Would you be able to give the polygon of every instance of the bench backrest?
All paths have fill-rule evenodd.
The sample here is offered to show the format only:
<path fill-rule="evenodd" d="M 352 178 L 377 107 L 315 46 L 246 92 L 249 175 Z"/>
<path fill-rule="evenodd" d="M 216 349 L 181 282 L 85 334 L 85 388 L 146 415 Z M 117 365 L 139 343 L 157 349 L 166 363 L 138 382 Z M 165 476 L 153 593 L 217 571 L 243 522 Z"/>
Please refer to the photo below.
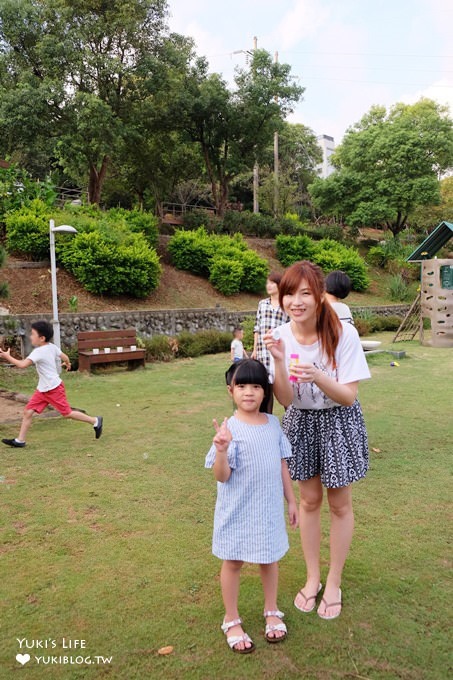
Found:
<path fill-rule="evenodd" d="M 130 329 L 105 331 L 90 331 L 78 333 L 78 350 L 89 350 L 95 348 L 114 348 L 120 346 L 129 347 L 132 345 L 136 345 L 136 331 L 134 327 Z"/>

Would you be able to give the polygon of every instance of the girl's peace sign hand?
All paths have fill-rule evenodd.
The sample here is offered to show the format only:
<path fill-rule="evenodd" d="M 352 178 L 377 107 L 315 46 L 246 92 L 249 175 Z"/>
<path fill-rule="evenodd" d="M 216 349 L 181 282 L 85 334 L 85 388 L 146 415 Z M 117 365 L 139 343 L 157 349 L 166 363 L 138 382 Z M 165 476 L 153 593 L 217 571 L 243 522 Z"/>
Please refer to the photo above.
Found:
<path fill-rule="evenodd" d="M 224 419 L 220 427 L 216 419 L 213 419 L 213 424 L 216 431 L 216 435 L 214 436 L 213 443 L 215 445 L 216 449 L 223 452 L 226 451 L 233 438 L 231 431 L 227 428 L 227 418 Z"/>

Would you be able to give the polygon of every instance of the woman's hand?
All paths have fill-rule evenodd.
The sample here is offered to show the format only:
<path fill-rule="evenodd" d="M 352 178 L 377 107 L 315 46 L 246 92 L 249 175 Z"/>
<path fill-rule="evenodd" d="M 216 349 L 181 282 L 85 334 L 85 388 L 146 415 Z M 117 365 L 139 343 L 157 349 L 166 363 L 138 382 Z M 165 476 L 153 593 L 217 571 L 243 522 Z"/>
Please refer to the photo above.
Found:
<path fill-rule="evenodd" d="M 298 509 L 296 501 L 292 501 L 288 503 L 288 514 L 290 526 L 295 529 L 298 525 L 299 521 Z"/>
<path fill-rule="evenodd" d="M 285 347 L 284 343 L 282 339 L 276 340 L 274 339 L 272 329 L 263 336 L 263 341 L 267 349 L 271 354 L 276 361 L 281 361 L 285 360 Z"/>
<path fill-rule="evenodd" d="M 213 419 L 213 424 L 216 431 L 216 434 L 213 439 L 213 443 L 218 451 L 222 452 L 226 452 L 230 443 L 233 439 L 231 431 L 227 428 L 227 418 L 224 419 L 220 427 L 216 419 Z"/>
<path fill-rule="evenodd" d="M 312 364 L 303 364 L 299 363 L 290 365 L 289 374 L 295 378 L 297 383 L 307 383 L 316 382 L 322 372 Z"/>

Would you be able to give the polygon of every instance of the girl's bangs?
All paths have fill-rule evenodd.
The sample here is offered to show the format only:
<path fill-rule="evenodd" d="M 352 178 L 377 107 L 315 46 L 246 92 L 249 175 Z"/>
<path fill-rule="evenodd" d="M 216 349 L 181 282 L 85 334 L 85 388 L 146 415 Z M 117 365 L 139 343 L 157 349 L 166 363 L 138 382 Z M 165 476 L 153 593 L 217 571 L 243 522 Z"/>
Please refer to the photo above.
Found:
<path fill-rule="evenodd" d="M 246 359 L 237 363 L 233 374 L 231 378 L 231 385 L 245 385 L 249 384 L 262 386 L 266 390 L 269 384 L 268 374 L 263 364 L 256 360 L 250 359 Z"/>

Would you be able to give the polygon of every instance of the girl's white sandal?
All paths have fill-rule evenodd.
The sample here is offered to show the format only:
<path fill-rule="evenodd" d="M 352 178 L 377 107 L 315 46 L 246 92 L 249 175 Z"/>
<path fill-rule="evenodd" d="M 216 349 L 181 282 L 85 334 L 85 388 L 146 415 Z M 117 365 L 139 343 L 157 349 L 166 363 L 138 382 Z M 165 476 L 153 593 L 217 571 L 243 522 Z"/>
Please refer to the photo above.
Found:
<path fill-rule="evenodd" d="M 267 641 L 272 644 L 281 642 L 286 639 L 287 635 L 287 629 L 286 624 L 282 622 L 278 624 L 266 624 L 265 631 L 265 637 Z M 264 617 L 276 617 L 283 620 L 284 614 L 280 609 L 275 611 L 264 611 Z M 285 634 L 276 638 L 275 636 L 270 637 L 269 634 L 277 631 L 282 632 Z"/>
<path fill-rule="evenodd" d="M 255 645 L 249 636 L 245 633 L 240 636 L 228 636 L 227 634 L 230 629 L 234 627 L 242 624 L 242 620 L 239 618 L 232 621 L 226 622 L 224 620 L 221 626 L 223 633 L 227 636 L 226 639 L 228 645 L 233 652 L 241 654 L 247 654 L 253 652 L 255 649 Z M 237 649 L 236 645 L 242 642 L 250 644 L 250 647 L 244 647 L 244 649 Z"/>

